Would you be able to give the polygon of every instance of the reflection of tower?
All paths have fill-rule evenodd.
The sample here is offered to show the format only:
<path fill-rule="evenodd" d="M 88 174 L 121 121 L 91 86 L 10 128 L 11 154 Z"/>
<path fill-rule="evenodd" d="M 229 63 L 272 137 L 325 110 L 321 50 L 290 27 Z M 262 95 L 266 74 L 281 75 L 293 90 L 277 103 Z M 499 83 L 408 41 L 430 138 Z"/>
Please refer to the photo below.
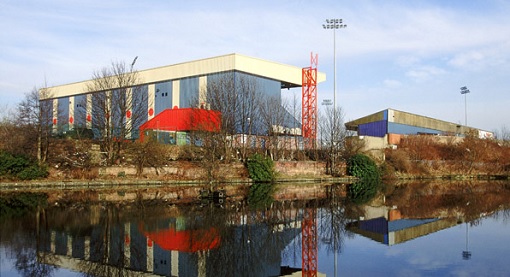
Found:
<path fill-rule="evenodd" d="M 302 276 L 317 276 L 317 256 L 318 252 L 317 245 L 317 231 L 316 212 L 316 208 L 304 208 L 304 217 L 302 225 Z"/>
<path fill-rule="evenodd" d="M 467 221 L 466 224 L 466 250 L 461 252 L 463 253 L 462 254 L 463 260 L 470 260 L 471 258 L 471 250 L 470 252 L 468 246 L 469 242 L 468 229 L 469 227 Z"/>

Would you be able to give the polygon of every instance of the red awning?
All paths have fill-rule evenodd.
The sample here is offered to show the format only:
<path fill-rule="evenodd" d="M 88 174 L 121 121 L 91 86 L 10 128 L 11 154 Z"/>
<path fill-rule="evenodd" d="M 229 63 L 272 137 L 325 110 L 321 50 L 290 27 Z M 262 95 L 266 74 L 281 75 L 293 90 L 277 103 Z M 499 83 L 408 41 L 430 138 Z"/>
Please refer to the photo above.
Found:
<path fill-rule="evenodd" d="M 208 250 L 216 248 L 219 246 L 220 240 L 219 233 L 214 227 L 207 230 L 186 230 L 178 231 L 173 228 L 150 232 L 142 231 L 145 236 L 155 242 L 157 245 L 166 250 L 174 250 L 184 252 L 196 252 L 202 250 Z"/>

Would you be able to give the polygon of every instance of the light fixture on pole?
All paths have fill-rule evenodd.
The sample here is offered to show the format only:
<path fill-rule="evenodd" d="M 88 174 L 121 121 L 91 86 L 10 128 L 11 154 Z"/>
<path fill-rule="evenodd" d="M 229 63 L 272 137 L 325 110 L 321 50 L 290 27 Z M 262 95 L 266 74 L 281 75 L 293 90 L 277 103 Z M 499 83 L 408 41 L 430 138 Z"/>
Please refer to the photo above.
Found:
<path fill-rule="evenodd" d="M 131 64 L 130 70 L 132 71 L 133 69 L 133 67 L 137 60 L 138 56 L 136 56 L 133 60 Z"/>
<path fill-rule="evenodd" d="M 467 99 L 466 94 L 470 93 L 469 89 L 465 86 L 464 86 L 460 88 L 460 93 L 464 95 L 465 97 L 465 126 L 467 126 Z"/>

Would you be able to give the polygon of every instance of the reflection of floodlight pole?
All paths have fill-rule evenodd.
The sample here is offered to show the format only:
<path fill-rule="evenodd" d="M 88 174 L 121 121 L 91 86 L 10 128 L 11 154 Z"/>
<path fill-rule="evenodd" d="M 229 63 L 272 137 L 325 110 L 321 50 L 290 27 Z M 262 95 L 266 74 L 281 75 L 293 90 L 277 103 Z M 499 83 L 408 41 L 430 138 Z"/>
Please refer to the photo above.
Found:
<path fill-rule="evenodd" d="M 466 94 L 471 92 L 469 90 L 469 88 L 468 90 L 466 86 L 464 86 L 460 88 L 461 91 L 459 92 L 465 96 L 465 124 L 467 127 L 467 99 Z"/>
<path fill-rule="evenodd" d="M 464 260 L 470 260 L 471 256 L 471 251 L 468 250 L 468 224 L 466 221 L 466 250 L 464 251 L 462 251 L 462 256 Z"/>

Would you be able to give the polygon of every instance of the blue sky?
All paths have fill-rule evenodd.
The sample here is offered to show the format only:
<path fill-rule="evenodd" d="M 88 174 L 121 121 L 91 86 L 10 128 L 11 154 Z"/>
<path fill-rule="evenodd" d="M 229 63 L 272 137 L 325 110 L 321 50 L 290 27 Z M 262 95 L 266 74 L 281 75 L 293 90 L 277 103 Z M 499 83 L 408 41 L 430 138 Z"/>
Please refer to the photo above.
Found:
<path fill-rule="evenodd" d="M 302 67 L 309 66 L 311 51 L 319 55 L 319 71 L 326 72 L 328 80 L 318 86 L 319 101 L 333 98 L 333 30 L 323 30 L 322 25 L 327 18 L 342 18 L 349 27 L 336 31 L 337 91 L 337 105 L 344 109 L 345 120 L 355 119 L 387 108 L 391 108 L 464 124 L 465 118 L 464 96 L 460 94 L 460 87 L 467 86 L 471 92 L 467 97 L 468 125 L 491 131 L 510 126 L 510 16 L 510 2 L 503 0 L 438 1 L 287 1 L 127 1 L 0 0 L 0 107 L 14 107 L 32 87 L 52 86 L 89 79 L 95 71 L 115 61 L 131 62 L 138 55 L 135 68 L 139 70 L 231 53 L 236 53 Z M 300 94 L 300 90 L 292 90 L 283 94 Z"/>

